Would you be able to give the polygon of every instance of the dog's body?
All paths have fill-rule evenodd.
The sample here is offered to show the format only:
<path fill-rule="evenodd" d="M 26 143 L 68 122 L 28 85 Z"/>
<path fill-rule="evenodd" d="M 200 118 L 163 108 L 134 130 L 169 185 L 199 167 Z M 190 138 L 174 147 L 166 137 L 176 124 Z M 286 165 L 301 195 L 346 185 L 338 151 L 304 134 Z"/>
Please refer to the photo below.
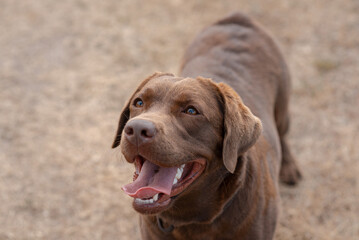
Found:
<path fill-rule="evenodd" d="M 145 80 L 136 91 L 126 106 L 121 116 L 119 127 L 113 147 L 119 146 L 120 141 L 122 151 L 127 160 L 132 163 L 136 160 L 140 168 L 146 169 L 145 162 L 165 171 L 171 167 L 187 164 L 186 174 L 192 176 L 180 181 L 183 187 L 173 187 L 169 199 L 163 196 L 158 205 L 144 203 L 145 199 L 150 199 L 157 189 L 151 194 L 134 203 L 135 210 L 148 215 L 141 215 L 140 222 L 143 239 L 272 239 L 277 221 L 279 199 L 278 186 L 278 178 L 289 184 L 294 184 L 300 179 L 300 174 L 290 153 L 285 137 L 289 127 L 288 104 L 290 81 L 286 65 L 277 47 L 271 38 L 252 21 L 240 14 L 234 14 L 205 29 L 195 40 L 186 52 L 182 68 L 181 79 L 168 74 L 156 74 Z M 130 195 L 138 198 L 140 192 L 151 188 L 136 179 L 138 187 L 130 186 L 124 189 Z M 210 78 L 215 82 L 202 78 L 192 79 L 200 76 Z M 134 177 L 141 178 L 141 172 Z M 140 135 L 136 136 L 137 127 Z M 150 173 L 156 178 L 156 173 Z M 132 188 L 138 192 L 132 193 Z M 171 226 L 171 231 L 165 232 Z"/>

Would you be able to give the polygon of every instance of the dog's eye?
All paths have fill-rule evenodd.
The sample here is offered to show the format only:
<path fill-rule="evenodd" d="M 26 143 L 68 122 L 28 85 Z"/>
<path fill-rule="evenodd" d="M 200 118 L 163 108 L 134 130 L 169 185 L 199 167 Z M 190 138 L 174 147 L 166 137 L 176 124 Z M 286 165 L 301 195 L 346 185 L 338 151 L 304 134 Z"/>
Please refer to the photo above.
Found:
<path fill-rule="evenodd" d="M 143 107 L 144 103 L 143 102 L 141 99 L 137 98 L 134 102 L 134 106 L 139 108 Z"/>
<path fill-rule="evenodd" d="M 184 112 L 185 113 L 191 115 L 198 115 L 199 113 L 197 109 L 191 106 L 189 108 L 188 106 Z"/>

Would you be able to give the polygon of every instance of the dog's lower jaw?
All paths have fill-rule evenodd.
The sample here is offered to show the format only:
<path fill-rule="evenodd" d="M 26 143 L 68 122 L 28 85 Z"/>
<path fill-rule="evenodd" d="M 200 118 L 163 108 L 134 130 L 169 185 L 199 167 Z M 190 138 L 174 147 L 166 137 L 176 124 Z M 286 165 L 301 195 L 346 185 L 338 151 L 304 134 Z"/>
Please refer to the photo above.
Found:
<path fill-rule="evenodd" d="M 181 202 L 186 202 L 181 198 L 191 198 L 187 195 L 181 195 L 174 201 L 170 208 L 154 216 L 162 218 L 165 226 L 174 226 L 173 233 L 164 233 L 159 230 L 160 235 L 167 236 L 169 240 L 171 235 L 182 236 L 175 239 L 182 239 L 184 235 L 181 233 L 191 232 L 195 232 L 199 235 L 212 232 L 215 235 L 214 229 L 228 224 L 228 217 L 235 211 L 240 211 L 241 215 L 235 219 L 231 219 L 231 225 L 239 226 L 230 231 L 229 235 L 236 236 L 237 232 L 243 232 L 250 231 L 244 226 L 257 220 L 254 216 L 263 208 L 265 204 L 259 197 L 258 191 L 263 191 L 257 188 L 262 186 L 257 175 L 259 173 L 253 170 L 256 160 L 249 161 L 244 157 L 242 164 L 238 165 L 234 174 L 223 174 L 225 177 L 215 186 L 222 191 L 213 191 L 214 194 L 206 201 L 199 200 L 202 204 L 195 202 L 192 204 L 181 205 Z M 153 216 L 141 216 L 141 218 L 148 218 L 145 222 L 152 225 L 145 228 L 149 230 L 152 229 L 158 229 L 157 222 L 153 220 L 149 221 Z M 250 170 L 253 174 L 249 175 L 245 174 Z M 227 169 L 218 169 L 224 173 Z M 203 179 L 204 182 L 210 179 Z M 196 239 L 194 235 L 192 238 Z"/>

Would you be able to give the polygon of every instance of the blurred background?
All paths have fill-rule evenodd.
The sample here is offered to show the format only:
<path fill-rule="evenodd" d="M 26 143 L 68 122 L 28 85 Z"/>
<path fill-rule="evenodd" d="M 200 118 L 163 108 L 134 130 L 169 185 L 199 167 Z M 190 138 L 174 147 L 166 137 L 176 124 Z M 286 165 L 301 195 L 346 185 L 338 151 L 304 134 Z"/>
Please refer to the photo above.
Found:
<path fill-rule="evenodd" d="M 305 179 L 296 187 L 281 186 L 282 210 L 275 239 L 334 239 L 357 240 L 359 235 L 359 144 L 359 0 L 303 0 L 299 1 L 281 0 L 230 0 L 214 1 L 152 0 L 148 1 L 130 0 L 80 0 L 44 1 L 2 0 L 0 4 L 0 239 L 140 239 L 136 213 L 132 210 L 131 201 L 120 189 L 123 184 L 131 181 L 133 169 L 125 163 L 119 151 L 110 149 L 122 106 L 138 83 L 155 71 L 178 73 L 182 54 L 195 35 L 206 26 L 235 10 L 239 10 L 255 18 L 276 38 L 291 69 L 293 84 L 291 107 L 292 120 L 290 142 Z"/>

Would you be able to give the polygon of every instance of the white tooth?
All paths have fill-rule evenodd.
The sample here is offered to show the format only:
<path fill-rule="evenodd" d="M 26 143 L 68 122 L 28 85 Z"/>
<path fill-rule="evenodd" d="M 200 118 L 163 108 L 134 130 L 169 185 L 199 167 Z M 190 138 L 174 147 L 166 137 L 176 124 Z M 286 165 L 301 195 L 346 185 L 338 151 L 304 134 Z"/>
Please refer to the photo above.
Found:
<path fill-rule="evenodd" d="M 179 178 L 177 179 L 181 178 L 183 171 L 182 169 L 178 168 L 177 171 L 176 178 Z"/>
<path fill-rule="evenodd" d="M 140 204 L 150 204 L 155 202 L 157 200 L 151 199 L 145 199 L 135 198 L 135 201 Z M 157 197 L 158 199 L 158 196 Z"/>
<path fill-rule="evenodd" d="M 182 176 L 184 167 L 185 167 L 185 164 L 181 165 L 178 169 L 177 167 L 177 172 L 175 178 L 173 182 L 173 185 L 177 183 L 178 181 Z"/>
<path fill-rule="evenodd" d="M 159 196 L 158 192 L 154 197 L 153 195 L 153 200 L 156 201 L 158 200 L 158 194 Z"/>

